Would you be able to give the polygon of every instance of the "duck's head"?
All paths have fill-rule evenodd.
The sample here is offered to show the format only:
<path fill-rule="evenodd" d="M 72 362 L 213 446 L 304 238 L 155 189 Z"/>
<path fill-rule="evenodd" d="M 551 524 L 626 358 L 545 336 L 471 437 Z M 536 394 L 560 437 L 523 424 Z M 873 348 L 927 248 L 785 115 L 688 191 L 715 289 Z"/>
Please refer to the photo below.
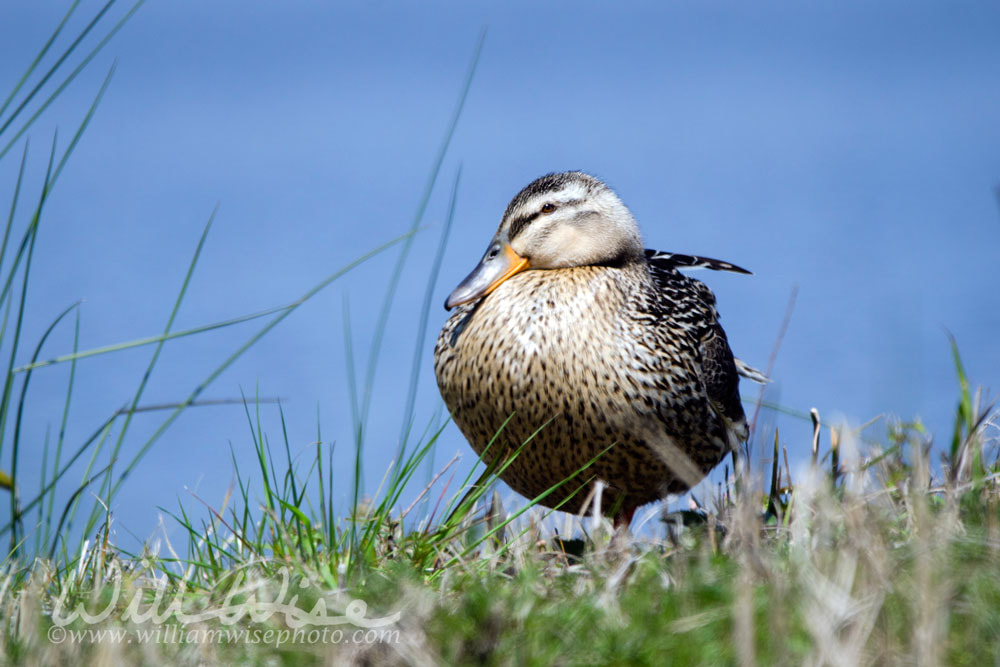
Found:
<path fill-rule="evenodd" d="M 601 181 L 585 173 L 573 171 L 546 175 L 532 182 L 518 193 L 507 207 L 497 231 L 480 263 L 449 296 L 445 304 L 447 309 L 484 297 L 513 275 L 528 269 L 556 269 L 592 265 L 620 263 L 643 257 L 643 244 L 636 222 L 628 209 L 614 192 Z"/>

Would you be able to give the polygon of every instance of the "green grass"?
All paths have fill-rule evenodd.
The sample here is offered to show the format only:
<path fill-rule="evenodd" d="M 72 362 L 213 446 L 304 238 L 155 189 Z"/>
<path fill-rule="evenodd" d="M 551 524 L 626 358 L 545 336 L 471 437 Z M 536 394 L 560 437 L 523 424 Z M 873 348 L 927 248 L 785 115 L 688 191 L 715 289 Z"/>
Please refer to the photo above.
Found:
<path fill-rule="evenodd" d="M 53 140 L 41 191 L 31 205 L 22 185 L 30 150 L 24 148 L 0 252 L 0 350 L 7 365 L 0 407 L 0 485 L 9 496 L 10 513 L 1 531 L 9 546 L 0 568 L 0 654 L 8 662 L 332 663 L 503 664 L 780 664 L 995 663 L 1000 655 L 1000 466 L 997 461 L 996 413 L 970 388 L 956 344 L 952 344 L 959 390 L 950 442 L 934 448 L 919 423 L 879 422 L 856 431 L 801 416 L 802 432 L 775 437 L 752 467 L 736 469 L 702 506 L 615 534 L 608 519 L 554 514 L 531 501 L 506 509 L 494 489 L 505 463 L 472 469 L 466 478 L 450 481 L 455 461 L 434 465 L 441 420 L 414 415 L 414 397 L 426 347 L 424 333 L 451 216 L 442 231 L 418 327 L 398 451 L 378 489 L 367 493 L 360 483 L 379 352 L 398 283 L 472 80 L 481 38 L 408 232 L 331 274 L 287 305 L 182 331 L 173 328 L 211 226 L 211 216 L 184 272 L 161 335 L 79 351 L 79 305 L 67 305 L 39 341 L 22 342 L 31 262 L 45 204 L 111 79 L 107 79 L 64 150 Z M 326 445 L 317 419 L 316 445 L 304 456 L 293 456 L 281 407 L 244 397 L 248 428 L 235 445 L 255 452 L 250 470 L 233 451 L 234 485 L 218 505 L 197 498 L 161 510 L 184 529 L 184 539 L 128 552 L 111 540 L 114 517 L 107 511 L 130 473 L 220 373 L 304 302 L 348 271 L 396 244 L 400 245 L 377 324 L 376 342 L 360 376 L 355 370 L 349 307 L 345 302 L 344 346 L 348 359 L 354 442 L 349 454 Z M 47 53 L 60 41 L 61 25 L 0 108 L 0 159 L 4 159 L 34 121 L 138 8 L 133 4 L 113 23 L 111 1 L 60 54 Z M 149 345 L 150 362 L 128 406 L 108 416 L 83 444 L 65 441 L 78 359 Z M 260 326 L 174 405 L 143 405 L 142 396 L 163 347 L 178 338 L 251 321 Z M 60 364 L 69 370 L 64 404 L 42 456 L 39 488 L 21 488 L 21 433 L 32 374 Z M 340 633 L 338 642 L 317 641 L 321 625 L 295 626 L 302 613 L 317 610 L 356 621 L 326 628 Z M 353 468 L 350 513 L 335 511 L 334 466 Z M 165 412 L 153 436 L 136 441 L 129 428 L 133 413 Z M 47 357 L 48 333 L 73 324 L 72 353 Z M 814 451 L 811 466 L 792 477 L 786 451 Z M 370 630 L 357 619 L 397 618 Z M 102 618 L 89 622 L 81 615 L 62 625 L 77 608 Z M 279 419 L 280 434 L 264 429 L 269 419 Z M 449 208 L 453 214 L 459 179 L 456 174 Z M 43 73 L 38 67 L 49 56 L 56 63 Z M 83 56 L 74 55 L 90 39 L 95 43 Z"/>
<path fill-rule="evenodd" d="M 126 660 L 282 661 L 311 664 L 333 658 L 459 663 L 661 664 L 665 655 L 678 664 L 886 663 L 919 661 L 982 665 L 995 659 L 1000 630 L 1000 498 L 995 461 L 976 474 L 959 472 L 950 456 L 939 475 L 931 475 L 925 438 L 916 427 L 893 423 L 885 431 L 885 445 L 852 455 L 859 433 L 842 432 L 837 443 L 844 453 L 835 474 L 828 457 L 798 480 L 779 479 L 772 499 L 761 480 L 743 472 L 739 491 L 726 489 L 698 512 L 702 520 L 642 531 L 642 537 L 613 532 L 608 520 L 580 516 L 542 522 L 539 507 L 511 519 L 480 484 L 469 505 L 446 521 L 410 523 L 397 499 L 433 442 L 432 435 L 400 466 L 404 478 L 390 482 L 349 517 L 334 517 L 309 502 L 318 495 L 322 450 L 308 464 L 266 451 L 255 407 L 248 412 L 260 469 L 241 472 L 232 501 L 218 507 L 178 508 L 170 513 L 190 532 L 184 554 L 128 554 L 101 538 L 68 563 L 46 562 L 8 570 L 3 585 L 4 650 L 10 658 L 50 661 L 108 656 Z M 309 611 L 321 598 L 330 611 L 345 609 L 350 600 L 364 600 L 369 620 L 399 613 L 399 621 L 379 630 L 388 641 L 356 644 L 295 643 L 288 619 L 281 614 L 255 621 L 245 616 L 229 627 L 216 620 L 176 625 L 186 630 L 289 633 L 281 646 L 218 642 L 147 645 L 122 643 L 52 644 L 46 637 L 52 625 L 51 607 L 61 595 L 63 610 L 81 604 L 95 614 L 114 601 L 111 573 L 121 573 L 123 591 L 109 618 L 93 626 L 76 619 L 70 630 L 121 629 L 133 637 L 165 625 L 131 621 L 125 612 L 137 590 L 142 609 L 165 611 L 176 596 L 184 613 L 221 608 L 256 594 L 267 601 L 277 598 Z M 970 413 L 958 410 L 964 448 L 995 456 L 995 444 L 984 439 L 982 413 L 973 401 Z M 578 537 L 580 544 L 560 543 L 553 528 Z M 167 593 L 156 602 L 154 581 Z M 251 478 L 261 497 L 250 495 Z"/>

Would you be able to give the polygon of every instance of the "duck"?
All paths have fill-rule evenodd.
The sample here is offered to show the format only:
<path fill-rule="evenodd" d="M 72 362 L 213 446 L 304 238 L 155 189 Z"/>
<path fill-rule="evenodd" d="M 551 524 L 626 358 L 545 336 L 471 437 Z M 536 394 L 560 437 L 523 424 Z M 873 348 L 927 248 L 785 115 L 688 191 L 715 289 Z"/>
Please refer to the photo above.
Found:
<path fill-rule="evenodd" d="M 750 274 L 739 266 L 712 258 L 646 250 L 636 219 L 613 189 L 597 178 L 580 170 L 546 174 L 528 184 L 510 201 L 480 263 L 448 296 L 444 307 L 451 312 L 435 343 L 434 368 L 439 390 L 452 419 L 477 455 L 514 491 L 545 506 L 573 513 L 594 511 L 595 484 L 601 483 L 601 510 L 618 526 L 629 525 L 637 508 L 693 488 L 749 435 L 739 393 L 740 375 L 759 380 L 762 374 L 735 358 L 719 320 L 714 293 L 703 283 L 682 273 L 682 269 L 704 268 Z"/>

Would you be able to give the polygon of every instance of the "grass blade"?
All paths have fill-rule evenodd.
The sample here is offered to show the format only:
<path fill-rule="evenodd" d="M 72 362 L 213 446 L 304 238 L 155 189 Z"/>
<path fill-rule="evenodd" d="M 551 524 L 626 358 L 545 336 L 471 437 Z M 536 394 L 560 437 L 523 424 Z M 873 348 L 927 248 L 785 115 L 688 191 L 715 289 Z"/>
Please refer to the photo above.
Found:
<path fill-rule="evenodd" d="M 396 455 L 396 466 L 397 472 L 405 454 L 406 445 L 414 418 L 413 414 L 430 310 L 432 306 L 433 295 L 453 221 L 461 175 L 461 166 L 456 173 L 449 204 L 446 220 L 428 278 L 416 334 L 408 391 L 403 410 L 403 420 Z"/>
<path fill-rule="evenodd" d="M 74 79 L 81 73 L 111 39 L 132 16 L 146 0 L 138 0 L 126 14 L 109 31 L 105 36 L 72 71 L 52 93 L 0 151 L 0 160 L 20 138 Z"/>
<path fill-rule="evenodd" d="M 410 236 L 408 233 L 385 243 L 352 261 L 310 289 L 287 309 L 281 312 L 240 346 L 209 374 L 154 432 L 140 448 L 130 461 L 113 486 L 110 497 L 114 497 L 124 480 L 168 427 L 172 424 L 184 409 L 195 401 L 203 390 L 209 385 L 252 346 L 296 309 L 334 281 L 353 269 Z"/>
<path fill-rule="evenodd" d="M 17 528 L 21 520 L 21 513 L 17 506 L 18 500 L 17 486 L 16 482 L 21 440 L 21 430 L 25 401 L 30 380 L 32 375 L 29 373 L 24 376 L 16 415 L 12 443 L 11 473 L 10 471 L 12 490 L 11 494 L 12 502 L 11 523 L 12 527 L 11 534 L 11 553 L 13 554 L 17 536 Z M 64 309 L 47 328 L 37 344 L 33 357 L 36 358 L 50 335 L 67 314 L 79 307 L 79 301 Z"/>
<path fill-rule="evenodd" d="M 137 407 L 162 350 L 165 341 L 160 341 L 156 346 L 132 400 L 115 444 L 111 453 L 111 459 L 116 460 L 123 445 L 126 434 L 131 423 L 135 408 Z M 165 326 L 164 335 L 169 334 L 185 296 L 218 209 L 216 208 L 209 217 L 198 243 Z M 102 483 L 102 494 L 110 482 L 114 467 L 109 467 L 106 479 Z M 109 495 L 106 501 L 109 506 L 111 499 Z M 98 509 L 95 504 L 95 512 Z"/>
<path fill-rule="evenodd" d="M 18 93 L 30 77 L 49 50 L 76 9 L 79 4 L 80 0 L 74 0 L 64 16 L 45 44 L 25 71 L 4 102 L 0 107 L 0 115 L 1 117 Z"/>
<path fill-rule="evenodd" d="M 406 259 L 412 246 L 413 236 L 418 229 L 436 183 L 443 161 L 455 132 L 471 86 L 485 40 L 486 34 L 484 30 L 478 40 L 455 108 L 436 157 L 412 222 L 409 235 L 404 243 L 390 280 L 374 332 L 370 351 L 363 398 L 360 413 L 360 421 L 363 426 L 367 421 L 376 367 L 390 311 Z"/>

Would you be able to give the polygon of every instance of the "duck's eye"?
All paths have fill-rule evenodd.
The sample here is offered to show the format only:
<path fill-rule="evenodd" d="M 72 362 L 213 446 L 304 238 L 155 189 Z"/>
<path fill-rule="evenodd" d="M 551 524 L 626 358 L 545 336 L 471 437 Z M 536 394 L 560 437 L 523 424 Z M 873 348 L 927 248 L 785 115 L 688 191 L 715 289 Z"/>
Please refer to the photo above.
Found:
<path fill-rule="evenodd" d="M 541 210 L 542 213 L 551 213 L 556 209 L 556 205 L 550 202 L 542 205 Z"/>

